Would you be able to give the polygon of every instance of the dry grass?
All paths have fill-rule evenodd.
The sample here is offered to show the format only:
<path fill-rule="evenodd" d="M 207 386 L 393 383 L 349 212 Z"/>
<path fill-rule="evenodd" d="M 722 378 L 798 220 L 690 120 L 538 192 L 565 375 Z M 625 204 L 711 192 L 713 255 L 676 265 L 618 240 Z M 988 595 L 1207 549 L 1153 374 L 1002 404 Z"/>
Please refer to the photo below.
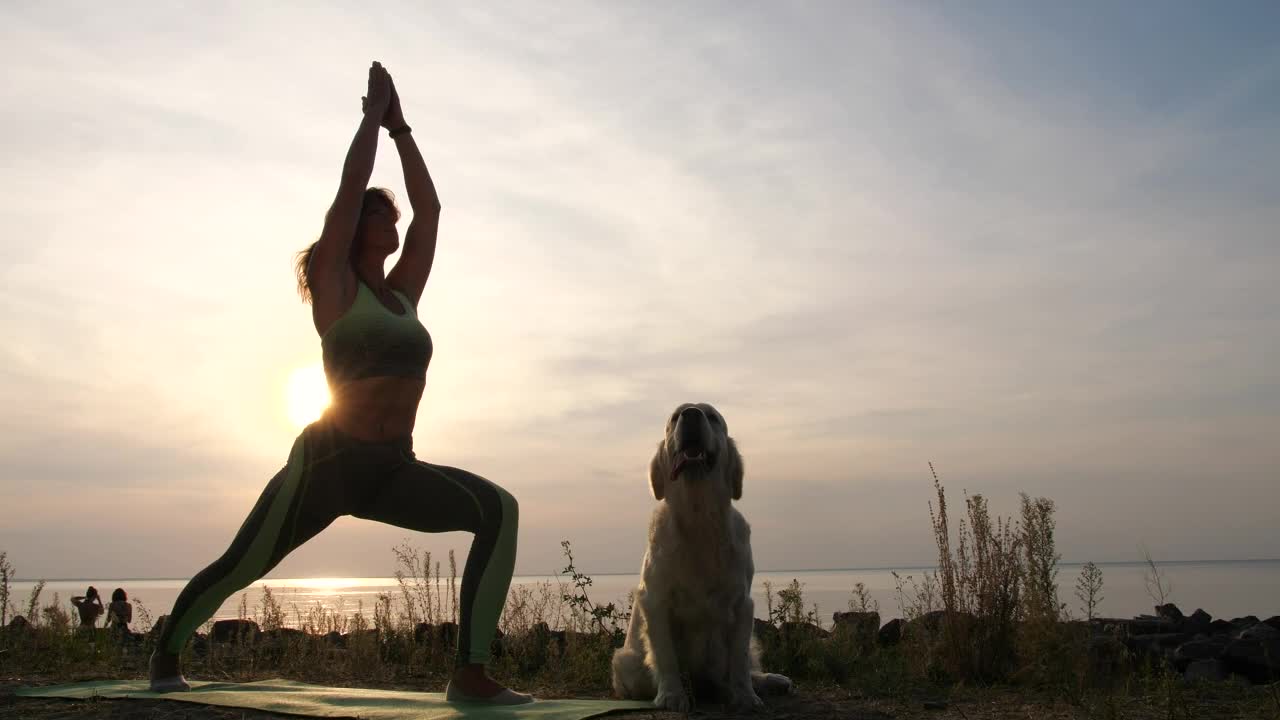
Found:
<path fill-rule="evenodd" d="M 934 473 L 936 503 L 930 503 L 931 528 L 938 551 L 938 570 L 917 577 L 895 575 L 903 630 L 898 644 L 879 643 L 875 633 L 825 626 L 815 606 L 807 605 L 799 580 L 775 589 L 766 583 L 767 619 L 757 632 L 766 668 L 797 679 L 805 696 L 780 704 L 796 717 L 1057 717 L 1088 718 L 1280 717 L 1280 689 L 1232 684 L 1189 686 L 1167 669 L 1129 666 L 1100 673 L 1088 662 L 1088 625 L 1073 621 L 1059 599 L 1053 502 L 1023 495 L 1018 519 L 992 517 L 983 495 L 965 496 L 965 509 L 953 534 L 945 490 Z M 451 552 L 446 565 L 409 545 L 394 548 L 398 592 L 378 596 L 372 608 L 283 607 L 268 588 L 255 608 L 241 597 L 240 616 L 255 621 L 262 632 L 220 642 L 210 638 L 210 623 L 184 649 L 184 664 L 191 678 L 239 682 L 278 677 L 329 685 L 442 690 L 453 665 L 458 607 L 457 562 Z M 499 680 L 546 697 L 608 697 L 610 656 L 621 640 L 629 610 L 590 599 L 591 578 L 575 567 L 570 546 L 565 542 L 565 581 L 513 587 L 501 618 L 491 671 Z M 40 583 L 25 602 L 28 632 L 0 631 L 0 671 L 12 684 L 143 677 L 154 634 L 148 608 L 134 604 L 141 635 L 127 640 L 103 631 L 79 632 L 57 595 L 44 602 Z M 1093 566 L 1082 576 L 1080 598 L 1088 615 L 1101 595 L 1102 573 Z M 7 619 L 18 613 L 8 585 L 14 569 L 0 552 L 0 610 Z M 879 612 L 864 586 L 851 588 L 849 610 L 866 613 Z M 922 709 L 945 703 L 945 713 Z"/>

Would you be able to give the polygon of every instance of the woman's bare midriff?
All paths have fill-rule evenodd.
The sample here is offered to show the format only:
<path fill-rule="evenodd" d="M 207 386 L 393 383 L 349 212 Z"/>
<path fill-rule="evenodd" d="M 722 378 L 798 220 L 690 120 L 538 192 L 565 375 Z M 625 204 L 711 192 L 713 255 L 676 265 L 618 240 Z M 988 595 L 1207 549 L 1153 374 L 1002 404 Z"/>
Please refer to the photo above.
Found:
<path fill-rule="evenodd" d="M 332 390 L 332 400 L 327 414 L 341 431 L 355 438 L 373 442 L 398 439 L 411 435 L 425 383 L 422 379 L 394 377 L 373 377 L 349 382 Z"/>

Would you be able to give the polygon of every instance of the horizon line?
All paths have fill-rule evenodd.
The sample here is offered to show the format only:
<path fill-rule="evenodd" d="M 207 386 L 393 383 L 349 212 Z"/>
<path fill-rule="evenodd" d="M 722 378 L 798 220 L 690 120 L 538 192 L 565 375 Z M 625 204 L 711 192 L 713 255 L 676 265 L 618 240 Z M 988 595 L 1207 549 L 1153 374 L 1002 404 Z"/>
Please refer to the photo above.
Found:
<path fill-rule="evenodd" d="M 799 573 L 888 571 L 907 570 L 934 570 L 936 565 L 907 565 L 852 567 L 756 569 L 755 574 L 793 572 Z M 127 577 L 121 578 L 66 577 L 62 578 L 13 578 L 10 582 L 64 582 L 94 580 L 135 581 L 188 581 L 190 577 Z M 1155 561 L 1156 565 L 1176 565 L 1222 563 L 1257 563 L 1280 562 L 1280 558 L 1229 558 L 1223 559 L 1188 560 L 1169 560 Z M 394 575 L 313 575 L 302 577 L 264 578 L 253 581 L 298 579 L 303 580 L 348 578 L 361 579 L 394 578 Z M 1093 561 L 1097 566 L 1146 565 L 1147 560 L 1131 560 Z M 591 572 L 586 574 L 597 576 L 639 575 L 639 572 L 612 572 Z M 512 577 L 557 577 L 564 573 L 543 574 L 517 573 Z M 1082 566 L 1091 561 L 1080 562 L 1059 562 L 1059 566 Z"/>

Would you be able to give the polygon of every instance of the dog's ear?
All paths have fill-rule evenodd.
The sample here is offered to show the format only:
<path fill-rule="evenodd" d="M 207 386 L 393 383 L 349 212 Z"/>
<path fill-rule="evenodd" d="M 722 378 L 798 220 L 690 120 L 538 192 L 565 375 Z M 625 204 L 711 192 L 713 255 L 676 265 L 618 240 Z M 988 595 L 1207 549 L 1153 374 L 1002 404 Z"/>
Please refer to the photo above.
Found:
<path fill-rule="evenodd" d="M 659 443 L 649 467 L 649 479 L 653 495 L 656 500 L 663 500 L 665 493 L 665 484 L 670 475 L 670 468 L 664 446 L 666 441 Z"/>
<path fill-rule="evenodd" d="M 726 471 L 726 476 L 732 492 L 732 499 L 737 500 L 741 498 L 743 491 L 744 467 L 742 458 L 733 439 L 729 437 L 727 446 L 728 464 Z"/>

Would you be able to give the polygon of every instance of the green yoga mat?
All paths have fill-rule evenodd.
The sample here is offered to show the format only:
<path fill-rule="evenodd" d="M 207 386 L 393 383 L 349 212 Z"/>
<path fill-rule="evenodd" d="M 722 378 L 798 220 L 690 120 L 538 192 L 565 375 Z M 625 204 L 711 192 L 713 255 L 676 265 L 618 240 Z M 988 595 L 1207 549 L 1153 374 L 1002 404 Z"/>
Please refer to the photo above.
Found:
<path fill-rule="evenodd" d="M 160 699 L 324 718 L 359 718 L 364 720 L 446 720 L 457 718 L 476 720 L 544 719 L 551 720 L 578 720 L 624 710 L 653 710 L 652 704 L 642 702 L 583 699 L 545 700 L 518 706 L 494 706 L 447 703 L 442 693 L 314 686 L 286 680 L 268 680 L 243 684 L 194 681 L 191 691 L 161 694 L 149 692 L 146 681 L 99 681 L 19 689 L 15 694 L 21 697 L 84 699 L 95 697 L 109 698 Z"/>

